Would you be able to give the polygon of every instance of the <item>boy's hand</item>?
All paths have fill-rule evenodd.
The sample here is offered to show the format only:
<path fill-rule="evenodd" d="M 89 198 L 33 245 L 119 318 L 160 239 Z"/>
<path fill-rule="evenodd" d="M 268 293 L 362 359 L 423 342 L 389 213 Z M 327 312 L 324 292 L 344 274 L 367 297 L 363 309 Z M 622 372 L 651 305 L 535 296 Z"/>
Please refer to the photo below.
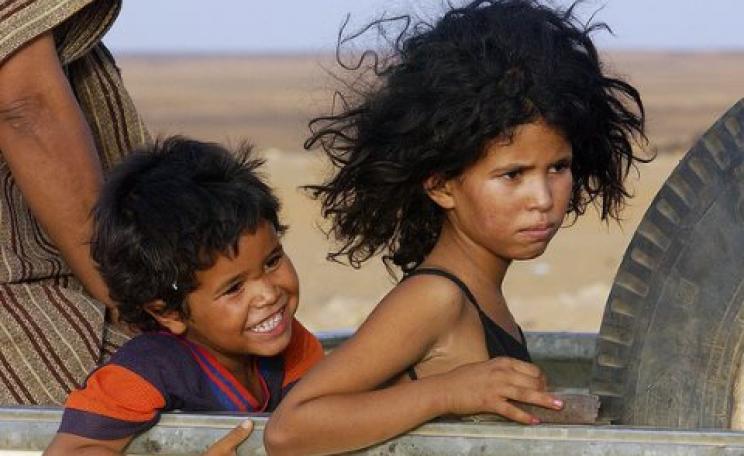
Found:
<path fill-rule="evenodd" d="M 202 456 L 232 456 L 236 454 L 237 448 L 241 443 L 251 435 L 253 428 L 253 422 L 250 420 L 246 420 L 236 427 L 223 437 L 212 445 Z"/>
<path fill-rule="evenodd" d="M 536 405 L 559 411 L 563 406 L 563 402 L 546 392 L 546 378 L 540 369 L 533 364 L 506 357 L 498 357 L 488 361 L 461 366 L 446 374 L 448 382 L 446 390 L 448 407 L 451 413 L 466 415 L 486 412 L 495 413 L 511 420 L 526 424 L 539 424 L 539 419 L 517 407 L 510 401 L 517 401 Z"/>

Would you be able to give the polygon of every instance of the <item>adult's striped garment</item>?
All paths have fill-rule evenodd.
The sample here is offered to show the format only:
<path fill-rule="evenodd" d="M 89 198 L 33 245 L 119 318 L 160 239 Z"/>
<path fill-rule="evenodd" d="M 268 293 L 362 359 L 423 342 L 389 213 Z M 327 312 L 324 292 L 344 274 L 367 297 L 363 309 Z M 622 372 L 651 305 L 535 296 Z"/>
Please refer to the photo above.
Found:
<path fill-rule="evenodd" d="M 104 305 L 87 295 L 25 203 L 5 161 L 0 158 L 0 404 L 62 404 L 70 391 L 80 386 L 90 371 L 127 339 L 125 335 L 104 324 Z M 26 43 L 47 32 L 53 32 L 60 59 L 74 93 L 91 128 L 101 163 L 104 171 L 119 161 L 128 151 L 150 139 L 124 87 L 112 56 L 99 41 L 119 13 L 120 1 L 102 0 L 0 0 L 0 64 Z"/>

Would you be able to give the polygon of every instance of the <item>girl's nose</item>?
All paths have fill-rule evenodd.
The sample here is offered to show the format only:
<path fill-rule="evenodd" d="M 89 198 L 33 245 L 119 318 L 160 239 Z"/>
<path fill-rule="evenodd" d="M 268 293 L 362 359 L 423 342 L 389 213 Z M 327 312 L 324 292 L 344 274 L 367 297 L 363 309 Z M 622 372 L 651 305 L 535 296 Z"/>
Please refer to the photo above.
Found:
<path fill-rule="evenodd" d="M 536 178 L 530 187 L 529 192 L 530 190 L 529 200 L 530 204 L 529 209 L 534 209 L 540 211 L 549 211 L 553 206 L 553 195 L 549 180 L 546 178 Z"/>

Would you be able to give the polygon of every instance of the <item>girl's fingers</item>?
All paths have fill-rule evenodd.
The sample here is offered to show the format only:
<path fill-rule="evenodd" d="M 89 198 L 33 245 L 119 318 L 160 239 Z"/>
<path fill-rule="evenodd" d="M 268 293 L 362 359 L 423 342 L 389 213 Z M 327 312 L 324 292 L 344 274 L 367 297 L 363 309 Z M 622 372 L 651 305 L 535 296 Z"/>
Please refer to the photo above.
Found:
<path fill-rule="evenodd" d="M 559 410 L 563 408 L 563 401 L 547 393 L 539 391 L 529 390 L 518 388 L 514 388 L 513 390 L 509 390 L 509 396 L 503 396 L 509 399 L 518 401 L 524 403 L 532 404 L 546 408 L 555 410 Z"/>
<path fill-rule="evenodd" d="M 502 401 L 494 408 L 493 412 L 504 417 L 504 418 L 524 424 L 539 424 L 539 420 L 535 417 L 516 406 L 506 401 Z"/>
<path fill-rule="evenodd" d="M 492 384 L 499 384 L 505 386 L 511 386 L 523 389 L 537 391 L 543 391 L 545 385 L 544 380 L 540 377 L 534 377 L 512 370 L 505 370 L 492 374 L 489 378 Z"/>
<path fill-rule="evenodd" d="M 504 362 L 508 367 L 522 374 L 535 378 L 544 378 L 544 375 L 541 369 L 534 364 L 526 362 L 513 358 L 498 358 L 496 359 L 508 360 Z"/>
<path fill-rule="evenodd" d="M 500 361 L 495 365 L 499 368 L 507 369 L 526 377 L 532 379 L 536 380 L 536 383 L 519 382 L 518 384 L 525 387 L 531 387 L 538 390 L 545 391 L 547 388 L 547 379 L 546 377 L 540 368 L 533 364 L 516 359 L 507 357 L 503 357 L 495 359 Z"/>

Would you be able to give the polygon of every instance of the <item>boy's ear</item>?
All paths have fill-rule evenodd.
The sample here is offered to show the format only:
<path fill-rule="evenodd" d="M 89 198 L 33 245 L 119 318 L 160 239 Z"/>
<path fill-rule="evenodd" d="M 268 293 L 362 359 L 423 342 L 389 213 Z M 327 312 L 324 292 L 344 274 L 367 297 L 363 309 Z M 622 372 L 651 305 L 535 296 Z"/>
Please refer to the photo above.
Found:
<path fill-rule="evenodd" d="M 167 329 L 172 333 L 176 335 L 181 335 L 185 333 L 187 328 L 184 317 L 180 311 L 173 309 L 166 309 L 167 307 L 164 301 L 159 298 L 144 305 L 144 310 L 150 315 L 163 327 Z"/>
<path fill-rule="evenodd" d="M 451 189 L 453 183 L 451 179 L 446 180 L 440 175 L 436 174 L 429 177 L 425 180 L 423 185 L 425 191 L 431 200 L 444 209 L 450 209 L 454 208 L 455 204 Z"/>

